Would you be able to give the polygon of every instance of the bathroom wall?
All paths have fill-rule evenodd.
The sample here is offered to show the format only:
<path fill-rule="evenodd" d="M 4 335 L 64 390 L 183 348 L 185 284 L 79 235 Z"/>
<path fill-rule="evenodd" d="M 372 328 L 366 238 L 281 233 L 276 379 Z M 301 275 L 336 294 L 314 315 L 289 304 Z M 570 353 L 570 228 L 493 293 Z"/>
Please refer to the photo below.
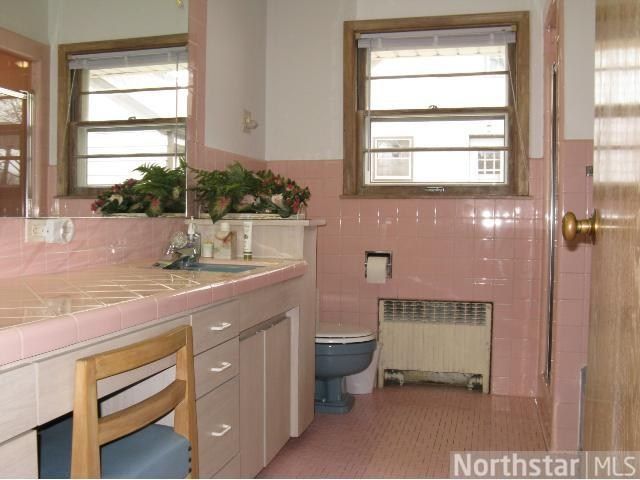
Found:
<path fill-rule="evenodd" d="M 214 134 L 194 143 L 199 164 L 219 168 L 236 158 L 259 167 L 266 158 L 267 166 L 311 187 L 310 216 L 327 218 L 327 226 L 319 229 L 318 259 L 321 319 L 354 322 L 376 328 L 378 297 L 456 299 L 493 301 L 495 306 L 492 371 L 492 390 L 497 394 L 538 395 L 541 367 L 539 362 L 544 346 L 541 334 L 545 224 L 544 183 L 547 171 L 543 159 L 543 131 L 542 20 L 545 1 L 446 2 L 405 0 L 389 1 L 330 0 L 321 4 L 308 0 L 268 0 L 266 35 L 266 117 L 264 154 L 256 156 L 254 138 L 238 136 L 239 145 L 216 140 Z M 530 197 L 495 199 L 373 200 L 341 199 L 342 171 L 342 21 L 352 19 L 467 13 L 502 10 L 530 10 L 531 19 L 531 64 Z M 368 285 L 364 280 L 364 250 L 389 249 L 394 251 L 394 278 L 384 286 Z M 575 300 L 576 280 L 588 281 L 583 273 L 575 273 L 577 257 L 566 256 L 562 263 L 559 287 L 562 309 Z M 560 358 L 571 359 L 570 330 L 560 329 L 556 346 L 562 353 L 553 366 L 561 369 L 556 378 L 577 378 L 573 371 L 565 376 Z M 202 116 L 216 115 L 230 128 L 236 125 L 237 112 L 229 112 L 222 102 L 208 101 Z M 220 74 L 235 78 L 247 70 L 240 62 L 230 72 L 211 65 L 215 55 L 206 52 L 206 78 Z M 567 200 L 583 194 L 581 184 L 568 182 L 562 187 Z M 563 156 L 576 159 L 586 144 L 566 143 Z M 209 29 L 207 48 L 221 48 Z M 556 417 L 576 409 L 554 406 Z M 587 254 L 567 249 L 567 253 L 584 259 L 586 268 Z M 570 116 L 588 122 L 582 110 Z M 577 168 L 577 160 L 565 162 L 565 169 Z M 584 132 L 587 127 L 570 126 Z M 227 92 L 238 96 L 238 89 Z M 247 23 L 238 27 L 244 32 Z"/>
<path fill-rule="evenodd" d="M 539 3 L 526 1 L 454 2 L 420 1 L 331 1 L 320 4 L 311 1 L 269 0 L 267 10 L 267 123 L 266 158 L 270 167 L 310 186 L 312 193 L 309 212 L 312 217 L 327 218 L 327 226 L 319 229 L 318 258 L 321 320 L 344 321 L 377 328 L 377 298 L 418 298 L 490 301 L 494 303 L 492 391 L 499 394 L 535 395 L 537 391 L 538 327 L 541 315 L 539 301 L 543 211 L 541 182 L 542 120 L 541 101 L 542 29 Z M 342 175 L 342 21 L 354 19 L 453 14 L 528 9 L 531 13 L 531 81 L 530 184 L 531 196 L 527 198 L 407 200 L 341 199 Z M 366 284 L 364 277 L 364 250 L 393 250 L 394 278 L 383 286 Z"/>
<path fill-rule="evenodd" d="M 40 43 L 48 44 L 48 1 L 36 0 L 22 0 L 18 2 L 10 1 L 0 2 L 0 27 L 26 37 Z"/>
<path fill-rule="evenodd" d="M 208 147 L 243 155 L 249 158 L 264 159 L 265 126 L 265 81 L 266 21 L 267 3 L 262 0 L 219 0 L 207 4 L 207 38 L 206 42 L 207 64 L 212 74 L 206 76 L 204 96 L 207 114 L 205 121 L 205 143 Z M 242 128 L 243 109 L 249 111 L 261 127 L 247 133 Z"/>
<path fill-rule="evenodd" d="M 572 211 L 580 218 L 587 218 L 592 208 L 592 178 L 585 175 L 585 168 L 593 161 L 593 57 L 595 37 L 595 0 L 559 0 L 550 3 L 547 23 L 552 24 L 546 39 L 547 57 L 546 62 L 549 66 L 555 61 L 559 66 L 559 116 L 560 120 L 558 154 L 559 161 L 558 214 L 560 219 L 567 211 Z M 547 385 L 541 376 L 539 388 L 539 401 L 542 422 L 550 447 L 557 450 L 570 450 L 578 448 L 580 378 L 579 371 L 586 363 L 590 294 L 591 245 L 582 241 L 569 244 L 562 239 L 561 227 L 558 223 L 557 228 L 556 294 L 553 309 L 554 316 L 551 385 Z M 550 143 L 545 152 L 546 165 L 545 190 L 549 187 Z M 541 372 L 544 364 L 546 332 L 542 329 L 540 356 Z M 541 303 L 546 303 L 546 286 L 543 282 Z M 556 52 L 551 48 L 555 38 L 559 38 Z M 548 92 L 550 76 L 545 76 Z M 547 97 L 544 105 L 550 105 Z M 550 119 L 545 122 L 549 129 Z M 546 268 L 542 276 L 546 279 Z"/>
<path fill-rule="evenodd" d="M 184 218 L 102 218 L 74 218 L 75 234 L 73 241 L 68 244 L 24 243 L 25 219 L 20 218 L 0 218 L 0 278 L 13 278 L 37 274 L 58 273 L 113 264 L 120 264 L 134 261 L 156 259 L 160 257 L 165 251 L 172 233 L 184 229 Z"/>
<path fill-rule="evenodd" d="M 268 25 L 267 30 L 267 133 L 265 159 L 270 160 L 313 160 L 342 158 L 342 37 L 343 21 L 372 18 L 397 18 L 407 16 L 426 16 L 526 10 L 531 15 L 530 60 L 530 158 L 540 158 L 542 154 L 542 0 L 458 0 L 454 2 L 444 2 L 437 0 L 329 0 L 321 2 L 310 0 L 267 0 Z"/>

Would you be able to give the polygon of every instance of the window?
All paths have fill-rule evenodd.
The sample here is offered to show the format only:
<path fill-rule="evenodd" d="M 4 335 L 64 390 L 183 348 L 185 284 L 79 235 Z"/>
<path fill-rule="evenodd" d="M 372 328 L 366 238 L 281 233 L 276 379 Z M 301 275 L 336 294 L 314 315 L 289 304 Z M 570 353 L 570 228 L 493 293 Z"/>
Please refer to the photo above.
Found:
<path fill-rule="evenodd" d="M 492 151 L 485 150 L 481 151 L 472 151 L 470 155 L 471 165 L 471 169 L 475 169 L 475 177 L 478 182 L 483 182 L 500 183 L 505 178 L 505 170 L 503 160 L 504 156 L 502 151 Z M 504 144 L 504 136 L 496 135 L 471 135 L 469 138 L 469 147 L 480 147 L 491 146 L 497 144 Z M 470 171 L 470 178 L 474 176 Z"/>
<path fill-rule="evenodd" d="M 63 115 L 61 126 L 63 171 L 61 181 L 63 193 L 74 195 L 93 195 L 96 191 L 129 178 L 137 178 L 141 175 L 133 170 L 142 164 L 157 164 L 171 168 L 178 166 L 180 156 L 185 155 L 188 82 L 188 63 L 185 36 L 171 36 L 152 39 L 137 39 L 115 42 L 100 42 L 96 44 L 65 45 L 61 47 L 61 62 L 64 68 L 61 96 L 68 106 L 59 116 Z"/>
<path fill-rule="evenodd" d="M 376 151 L 373 157 L 372 164 L 372 174 L 375 181 L 380 182 L 388 181 L 411 180 L 413 176 L 412 169 L 413 153 L 409 150 L 413 145 L 413 137 L 393 137 L 389 138 L 381 137 L 377 137 L 372 140 Z"/>
<path fill-rule="evenodd" d="M 528 13 L 501 13 L 497 14 L 345 22 L 344 115 L 344 191 L 345 195 L 400 196 L 419 196 L 432 194 L 467 195 L 519 195 L 528 193 L 527 168 L 528 106 Z"/>

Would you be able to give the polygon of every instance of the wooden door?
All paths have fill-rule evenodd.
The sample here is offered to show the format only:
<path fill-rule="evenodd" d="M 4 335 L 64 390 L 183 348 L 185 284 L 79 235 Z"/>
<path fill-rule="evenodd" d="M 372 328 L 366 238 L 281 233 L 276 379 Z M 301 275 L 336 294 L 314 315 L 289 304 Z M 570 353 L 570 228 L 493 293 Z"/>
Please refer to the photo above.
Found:
<path fill-rule="evenodd" d="M 265 465 L 271 461 L 288 440 L 290 435 L 291 395 L 291 331 L 289 318 L 285 318 L 265 331 L 265 406 L 266 410 L 265 421 Z"/>
<path fill-rule="evenodd" d="M 596 19 L 596 115 L 594 137 L 594 204 L 601 218 L 593 253 L 587 383 L 584 434 L 584 450 L 640 450 L 640 148 L 640 8 L 639 0 L 598 0 Z"/>
<path fill-rule="evenodd" d="M 240 341 L 240 459 L 241 478 L 254 478 L 264 466 L 264 439 L 265 435 L 264 426 L 264 390 L 265 386 L 264 377 L 264 331 L 259 331 Z"/>

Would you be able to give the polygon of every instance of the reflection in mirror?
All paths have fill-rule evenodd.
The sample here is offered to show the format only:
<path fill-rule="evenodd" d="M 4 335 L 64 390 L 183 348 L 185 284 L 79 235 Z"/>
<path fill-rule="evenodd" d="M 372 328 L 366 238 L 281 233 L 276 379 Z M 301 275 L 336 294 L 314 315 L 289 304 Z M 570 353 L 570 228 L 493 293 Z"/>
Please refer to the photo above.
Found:
<path fill-rule="evenodd" d="M 23 58 L 0 50 L 0 216 L 24 216 L 26 212 L 26 205 L 30 203 L 28 167 L 30 161 L 31 103 L 31 73 L 30 62 Z"/>
<path fill-rule="evenodd" d="M 59 184 L 60 172 L 66 169 L 60 162 L 59 109 L 65 110 L 65 104 L 59 102 L 58 77 L 58 48 L 63 45 L 103 42 L 187 34 L 189 0 L 48 0 L 46 8 L 42 8 L 43 0 L 0 0 L 0 129 L 0 216 L 41 215 L 92 216 L 90 206 L 95 197 L 94 192 L 73 196 Z M 181 113 L 167 115 L 163 112 L 148 112 L 148 107 L 156 104 L 143 89 L 163 89 L 165 85 L 145 87 L 121 84 L 115 72 L 106 72 L 115 83 L 108 89 L 125 91 L 110 96 L 96 82 L 79 91 L 82 103 L 98 114 L 78 121 L 106 121 L 98 115 L 105 110 L 98 104 L 110 98 L 133 104 L 137 112 L 124 118 L 136 117 L 141 124 L 133 136 L 126 130 L 119 138 L 124 142 L 120 150 L 112 141 L 117 125 L 96 130 L 94 125 L 76 124 L 74 134 L 102 145 L 105 149 L 101 154 L 94 149 L 76 153 L 84 167 L 80 172 L 84 189 L 110 183 L 121 176 L 107 164 L 107 158 L 90 158 L 93 154 L 104 155 L 142 153 L 144 157 L 129 160 L 123 169 L 156 160 L 169 167 L 174 166 L 177 158 L 184 155 L 185 129 L 176 128 L 176 119 Z M 149 150 L 132 152 L 136 142 L 130 142 L 132 136 L 152 138 Z M 176 72 L 175 61 L 170 72 L 164 72 L 176 83 L 189 76 L 185 73 Z M 149 124 L 150 118 L 172 118 L 171 124 Z M 20 92 L 32 92 L 33 110 L 28 109 L 28 101 Z M 32 139 L 31 166 L 29 162 L 28 132 Z M 186 95 L 188 89 L 180 84 L 180 95 Z M 6 68 L 12 68 L 17 73 L 9 75 Z M 33 120 L 33 128 L 28 128 L 29 117 Z M 157 149 L 161 139 L 164 151 Z M 147 66 L 139 66 L 138 70 L 151 69 Z M 140 174 L 132 171 L 129 178 Z"/>

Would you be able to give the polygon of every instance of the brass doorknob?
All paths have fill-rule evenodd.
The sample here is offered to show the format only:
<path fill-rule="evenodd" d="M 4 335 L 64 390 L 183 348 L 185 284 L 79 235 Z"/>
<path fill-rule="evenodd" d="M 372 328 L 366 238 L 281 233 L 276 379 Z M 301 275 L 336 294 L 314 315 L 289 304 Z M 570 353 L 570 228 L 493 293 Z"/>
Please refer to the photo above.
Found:
<path fill-rule="evenodd" d="M 577 235 L 583 235 L 590 236 L 593 243 L 596 241 L 596 234 L 599 227 L 599 219 L 597 211 L 595 209 L 591 217 L 587 219 L 578 220 L 573 212 L 567 212 L 564 216 L 562 222 L 562 233 L 565 240 L 570 241 L 574 240 Z"/>

